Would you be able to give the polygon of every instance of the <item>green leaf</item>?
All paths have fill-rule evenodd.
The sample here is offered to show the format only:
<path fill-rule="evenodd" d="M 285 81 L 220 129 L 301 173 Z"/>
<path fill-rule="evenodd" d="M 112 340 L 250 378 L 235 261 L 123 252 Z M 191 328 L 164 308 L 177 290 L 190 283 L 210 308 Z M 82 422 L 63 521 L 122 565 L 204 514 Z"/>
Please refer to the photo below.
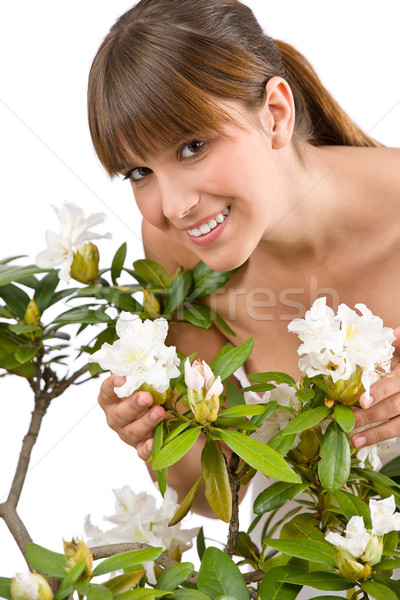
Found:
<path fill-rule="evenodd" d="M 184 307 L 180 314 L 183 319 L 193 325 L 200 328 L 207 329 L 211 328 L 212 322 L 212 317 L 211 312 L 209 308 L 205 306 L 194 304 Z"/>
<path fill-rule="evenodd" d="M 183 583 L 191 574 L 194 570 L 194 565 L 189 562 L 181 562 L 183 563 L 178 563 L 166 569 L 161 575 L 156 583 L 155 588 L 170 591 L 174 590 L 177 586 Z"/>
<path fill-rule="evenodd" d="M 257 426 L 257 428 L 261 426 L 265 419 L 269 418 L 275 411 L 277 407 L 277 401 L 273 401 L 271 400 L 264 404 L 265 410 L 262 414 L 254 416 L 251 418 L 251 422 Z"/>
<path fill-rule="evenodd" d="M 333 494 L 343 512 L 343 513 L 347 520 L 350 520 L 352 516 L 359 516 L 363 517 L 365 526 L 367 528 L 371 528 L 371 517 L 369 508 L 366 502 L 357 496 L 343 491 L 337 491 Z"/>
<path fill-rule="evenodd" d="M 32 325 L 14 324 L 13 325 L 9 325 L 9 330 L 17 335 L 25 334 L 37 331 L 41 331 L 41 327 Z"/>
<path fill-rule="evenodd" d="M 89 583 L 88 587 L 87 600 L 112 600 L 113 596 L 112 592 L 105 586 L 98 584 Z"/>
<path fill-rule="evenodd" d="M 380 469 L 380 473 L 385 475 L 391 478 L 400 476 L 400 456 L 397 456 L 397 457 L 387 463 Z"/>
<path fill-rule="evenodd" d="M 158 558 L 163 551 L 163 548 L 148 548 L 141 550 L 137 550 L 116 555 L 106 559 L 97 565 L 93 572 L 93 576 L 103 575 L 120 569 L 129 570 L 133 570 L 133 567 L 147 561 L 152 561 Z"/>
<path fill-rule="evenodd" d="M 239 456 L 255 469 L 261 471 L 265 476 L 274 478 L 279 481 L 285 481 L 291 483 L 301 483 L 301 480 L 280 454 L 267 445 L 241 433 L 227 430 L 221 430 L 217 432 L 221 439 Z"/>
<path fill-rule="evenodd" d="M 312 513 L 302 513 L 296 515 L 287 523 L 281 528 L 280 539 L 304 538 L 316 541 L 320 541 L 331 547 L 329 543 L 325 541 L 324 535 L 318 527 L 319 523 Z"/>
<path fill-rule="evenodd" d="M 321 406 L 316 408 L 308 410 L 302 413 L 298 416 L 289 422 L 283 430 L 283 434 L 286 435 L 296 434 L 315 426 L 323 420 L 330 414 L 330 410 L 327 406 Z"/>
<path fill-rule="evenodd" d="M 154 261 L 147 259 L 141 259 L 134 262 L 133 265 L 135 271 L 140 277 L 142 279 L 152 287 L 158 289 L 168 289 L 171 285 L 171 278 L 165 269 L 160 265 Z"/>
<path fill-rule="evenodd" d="M 207 266 L 204 262 L 200 261 L 193 269 L 193 277 L 195 285 L 195 289 L 194 292 L 196 300 L 208 296 L 224 285 L 231 277 L 235 273 L 236 269 L 231 271 L 222 272 L 216 271 Z"/>
<path fill-rule="evenodd" d="M 76 323 L 87 324 L 108 323 L 113 320 L 106 314 L 102 308 L 95 310 L 90 309 L 91 304 L 84 305 L 73 308 L 59 315 L 54 321 L 54 323 Z"/>
<path fill-rule="evenodd" d="M 336 404 L 334 408 L 334 417 L 336 421 L 343 431 L 348 432 L 352 431 L 355 425 L 355 416 L 350 406 L 346 406 L 341 404 Z"/>
<path fill-rule="evenodd" d="M 261 372 L 263 373 L 249 374 L 247 376 L 248 379 L 257 383 L 264 383 L 274 381 L 277 383 L 285 383 L 293 387 L 296 387 L 296 383 L 294 379 L 290 376 L 285 373 L 279 372 Z"/>
<path fill-rule="evenodd" d="M 229 408 L 230 407 L 241 405 L 245 405 L 246 403 L 242 391 L 234 384 L 229 380 L 226 385 L 226 392 L 228 404 Z"/>
<path fill-rule="evenodd" d="M 374 565 L 374 570 L 379 571 L 391 570 L 398 569 L 400 568 L 400 559 L 385 559 L 387 560 L 383 560 L 379 563 Z"/>
<path fill-rule="evenodd" d="M 7 600 L 12 600 L 11 592 L 10 591 L 10 587 L 11 579 L 9 578 L 4 577 L 0 577 L 0 598 L 4 598 Z"/>
<path fill-rule="evenodd" d="M 315 571 L 310 573 L 285 577 L 284 581 L 302 586 L 307 585 L 320 590 L 331 591 L 337 591 L 350 589 L 354 587 L 354 582 L 348 580 L 339 574 L 320 571 Z"/>
<path fill-rule="evenodd" d="M 313 398 L 314 398 L 315 394 L 314 390 L 307 388 L 302 389 L 296 390 L 295 394 L 301 403 L 303 403 L 307 402 Z"/>
<path fill-rule="evenodd" d="M 273 389 L 276 389 L 276 386 L 272 384 L 266 383 L 258 383 L 242 388 L 243 393 L 244 392 L 250 391 L 257 392 L 262 392 L 269 391 Z"/>
<path fill-rule="evenodd" d="M 298 596 L 301 586 L 285 583 L 283 580 L 288 574 L 292 572 L 292 566 L 287 565 L 271 568 L 264 577 L 259 587 L 257 598 L 260 600 L 293 600 Z"/>
<path fill-rule="evenodd" d="M 216 314 L 215 317 L 215 322 L 219 329 L 228 336 L 236 337 L 236 333 L 232 330 L 226 322 L 220 315 Z"/>
<path fill-rule="evenodd" d="M 210 600 L 209 596 L 198 590 L 194 589 L 184 588 L 186 589 L 180 589 L 174 590 L 174 594 L 173 598 L 176 600 Z"/>
<path fill-rule="evenodd" d="M 223 521 L 229 523 L 232 512 L 232 495 L 225 460 L 221 451 L 217 444 L 211 440 L 207 440 L 204 446 L 201 456 L 201 464 L 202 472 L 205 483 L 205 495 L 209 505 L 217 517 Z"/>
<path fill-rule="evenodd" d="M 4 264 L 0 264 L 0 286 L 6 286 L 12 282 L 16 282 L 32 275 L 40 273 L 46 272 L 49 270 L 39 268 L 34 265 L 30 265 L 21 267 L 15 266 L 11 266 Z"/>
<path fill-rule="evenodd" d="M 179 461 L 193 445 L 198 438 L 201 432 L 201 427 L 194 427 L 185 431 L 177 437 L 173 439 L 170 443 L 163 447 L 157 455 L 152 464 L 153 469 L 157 470 L 169 467 Z"/>
<path fill-rule="evenodd" d="M 176 311 L 179 306 L 183 304 L 189 294 L 193 284 L 192 272 L 189 270 L 185 270 L 177 276 L 172 283 L 171 287 L 169 288 L 164 309 L 164 314 L 169 315 Z"/>
<path fill-rule="evenodd" d="M 358 475 L 362 478 L 366 478 L 373 483 L 385 487 L 389 491 L 388 496 L 392 493 L 398 493 L 400 489 L 400 485 L 393 480 L 379 472 L 372 471 L 368 469 L 362 469 L 359 467 L 353 467 L 354 473 Z"/>
<path fill-rule="evenodd" d="M 56 598 L 59 599 L 61 593 L 65 591 L 70 586 L 77 581 L 84 570 L 87 563 L 83 560 L 76 564 L 67 574 L 62 581 L 57 594 Z"/>
<path fill-rule="evenodd" d="M 340 428 L 336 422 L 332 422 L 328 427 L 322 440 L 320 451 L 321 460 L 318 465 L 318 474 L 322 485 L 330 492 L 335 492 L 345 485 L 349 477 L 351 464 L 351 459 L 350 446 L 345 433 Z"/>
<path fill-rule="evenodd" d="M 205 543 L 204 532 L 203 527 L 200 527 L 199 533 L 198 533 L 196 541 L 196 545 L 199 558 L 202 560 L 206 548 Z"/>
<path fill-rule="evenodd" d="M 122 269 L 125 261 L 127 250 L 127 244 L 123 243 L 116 252 L 113 259 L 111 267 L 111 276 L 113 284 L 116 285 L 117 281 L 121 274 Z"/>
<path fill-rule="evenodd" d="M 212 361 L 210 365 L 213 372 L 216 376 L 220 375 L 223 383 L 228 380 L 231 376 L 249 357 L 253 349 L 255 339 L 251 338 L 238 346 L 232 348 L 223 354 L 218 354 L 216 358 Z"/>
<path fill-rule="evenodd" d="M 333 547 L 327 542 L 318 541 L 300 537 L 293 539 L 282 539 L 278 540 L 272 539 L 265 539 L 264 542 L 268 545 L 276 549 L 285 554 L 314 562 L 335 566 Z"/>
<path fill-rule="evenodd" d="M 160 450 L 163 444 L 164 436 L 164 432 L 165 422 L 161 421 L 157 426 L 155 430 L 153 438 L 152 451 L 152 461 Z M 167 469 L 160 469 L 157 473 L 157 479 L 161 495 L 164 497 L 166 491 L 167 483 Z"/>
<path fill-rule="evenodd" d="M 7 306 L 19 319 L 24 320 L 25 316 L 26 309 L 30 300 L 29 296 L 20 288 L 12 284 L 5 285 L 7 286 L 0 287 L 0 296 L 5 302 Z"/>
<path fill-rule="evenodd" d="M 391 531 L 383 536 L 383 555 L 387 555 L 392 556 L 395 552 L 397 548 L 399 539 L 398 540 L 398 535 L 397 531 Z"/>
<path fill-rule="evenodd" d="M 274 483 L 258 495 L 254 503 L 254 513 L 259 514 L 263 514 L 281 506 L 287 501 L 291 500 L 308 488 L 309 483 L 296 484 L 281 482 Z"/>
<path fill-rule="evenodd" d="M 50 305 L 53 298 L 53 295 L 59 283 L 58 271 L 51 271 L 43 277 L 39 282 L 37 286 L 33 297 L 41 314 L 42 314 L 45 310 Z"/>
<path fill-rule="evenodd" d="M 28 562 L 34 567 L 53 577 L 64 578 L 66 574 L 65 567 L 66 567 L 66 563 L 64 555 L 52 551 L 33 543 L 28 543 L 26 546 L 26 557 Z"/>
<path fill-rule="evenodd" d="M 146 573 L 145 569 L 140 569 L 129 572 L 126 572 L 121 575 L 118 575 L 104 582 L 103 581 L 103 585 L 109 589 L 114 597 L 115 597 L 138 586 L 141 580 Z"/>
<path fill-rule="evenodd" d="M 203 478 L 202 474 L 197 480 L 190 490 L 177 510 L 169 522 L 167 526 L 172 526 L 178 523 L 186 516 L 189 511 L 196 496 L 201 482 Z"/>
<path fill-rule="evenodd" d="M 19 363 L 24 363 L 30 360 L 36 355 L 39 350 L 38 346 L 31 345 L 25 344 L 27 345 L 23 345 L 19 346 L 19 347 L 15 353 L 15 356 Z"/>
<path fill-rule="evenodd" d="M 283 431 L 280 431 L 274 436 L 269 440 L 268 445 L 275 450 L 282 456 L 286 456 L 286 455 L 291 448 L 296 438 L 296 434 L 289 435 L 285 435 Z"/>
<path fill-rule="evenodd" d="M 239 405 L 231 407 L 221 411 L 217 419 L 222 422 L 225 418 L 240 417 L 244 417 L 254 415 L 260 415 L 264 413 L 266 408 L 266 404 L 254 404 L 250 405 Z"/>
<path fill-rule="evenodd" d="M 167 591 L 151 589 L 137 588 L 132 590 L 131 590 L 117 596 L 118 600 L 155 600 L 164 596 L 171 596 L 171 592 Z"/>
<path fill-rule="evenodd" d="M 205 550 L 197 579 L 197 586 L 199 590 L 206 594 L 213 600 L 222 595 L 233 595 L 238 600 L 249 600 L 249 593 L 244 579 L 239 569 L 235 564 L 233 560 L 222 551 L 214 547 L 210 547 Z"/>
<path fill-rule="evenodd" d="M 362 590 L 376 600 L 398 600 L 398 596 L 391 589 L 385 585 L 371 581 L 362 581 L 361 586 Z"/>

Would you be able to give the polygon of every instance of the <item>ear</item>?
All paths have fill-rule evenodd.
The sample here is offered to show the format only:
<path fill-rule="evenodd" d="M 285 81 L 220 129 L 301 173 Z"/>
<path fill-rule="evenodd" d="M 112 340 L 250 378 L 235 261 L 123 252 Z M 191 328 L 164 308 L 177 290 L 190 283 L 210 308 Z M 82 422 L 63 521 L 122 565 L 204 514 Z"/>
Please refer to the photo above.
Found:
<path fill-rule="evenodd" d="M 271 137 L 272 148 L 277 149 L 285 147 L 290 142 L 293 132 L 295 117 L 295 108 L 293 95 L 289 85 L 282 77 L 271 77 L 266 86 L 266 93 L 265 102 L 260 114 L 263 125 L 265 129 Z"/>

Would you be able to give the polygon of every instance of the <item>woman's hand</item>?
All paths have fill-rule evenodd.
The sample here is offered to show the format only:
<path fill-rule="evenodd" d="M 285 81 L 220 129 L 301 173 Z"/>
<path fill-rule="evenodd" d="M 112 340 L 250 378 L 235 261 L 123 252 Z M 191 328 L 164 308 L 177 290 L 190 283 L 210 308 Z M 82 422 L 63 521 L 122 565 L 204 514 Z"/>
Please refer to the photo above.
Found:
<path fill-rule="evenodd" d="M 354 435 L 351 440 L 354 447 L 359 448 L 372 445 L 382 441 L 400 436 L 400 327 L 393 331 L 396 339 L 393 343 L 396 349 L 392 362 L 392 372 L 373 385 L 371 388 L 370 399 L 365 398 L 364 393 L 360 399 L 360 403 L 362 410 L 355 411 L 356 421 L 356 428 L 364 427 L 379 422 L 385 421 L 384 423 L 374 426 Z"/>
<path fill-rule="evenodd" d="M 98 398 L 98 402 L 105 413 L 108 425 L 115 431 L 124 442 L 134 447 L 137 451 L 138 456 L 145 461 L 151 456 L 154 429 L 165 416 L 165 411 L 161 406 L 153 405 L 152 393 L 143 391 L 136 392 L 127 397 L 120 398 L 114 393 L 114 388 L 125 384 L 125 377 L 112 375 L 103 381 Z"/>

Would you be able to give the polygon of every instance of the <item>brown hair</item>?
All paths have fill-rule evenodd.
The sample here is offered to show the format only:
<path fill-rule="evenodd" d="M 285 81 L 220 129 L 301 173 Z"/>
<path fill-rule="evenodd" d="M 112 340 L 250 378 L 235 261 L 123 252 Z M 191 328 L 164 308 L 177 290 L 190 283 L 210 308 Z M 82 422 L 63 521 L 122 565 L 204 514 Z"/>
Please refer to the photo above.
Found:
<path fill-rule="evenodd" d="M 273 40 L 263 32 L 249 7 L 236 0 L 142 0 L 118 19 L 101 45 L 94 59 L 89 76 L 88 97 L 89 126 L 96 153 L 111 177 L 130 165 L 126 148 L 141 158 L 162 151 L 178 141 L 207 135 L 220 130 L 230 118 L 221 107 L 221 101 L 240 101 L 247 109 L 256 109 L 264 99 L 266 82 L 275 75 L 284 78 L 292 88 L 296 113 L 293 141 L 307 141 L 315 145 L 375 146 L 380 145 L 357 127 L 324 87 L 308 61 L 288 43 Z"/>

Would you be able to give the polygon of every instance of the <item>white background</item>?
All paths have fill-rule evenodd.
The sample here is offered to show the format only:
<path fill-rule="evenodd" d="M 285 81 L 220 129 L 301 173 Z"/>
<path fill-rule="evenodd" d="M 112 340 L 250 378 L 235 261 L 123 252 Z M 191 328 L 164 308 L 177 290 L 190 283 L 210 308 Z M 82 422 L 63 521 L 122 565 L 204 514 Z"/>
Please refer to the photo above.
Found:
<path fill-rule="evenodd" d="M 122 242 L 127 240 L 130 260 L 142 257 L 140 238 L 140 218 L 127 182 L 111 181 L 103 172 L 92 149 L 86 119 L 86 86 L 89 67 L 98 46 L 114 20 L 132 4 L 129 0 L 72 0 L 65 2 L 50 0 L 1 2 L 0 9 L 0 33 L 1 212 L 0 257 L 27 253 L 33 258 L 44 246 L 44 233 L 47 228 L 58 228 L 50 204 L 60 205 L 65 199 L 80 204 L 86 213 L 103 211 L 108 215 L 103 231 L 112 231 L 113 240 L 99 243 L 102 259 L 105 265 Z M 278 2 L 247 0 L 269 35 L 292 43 L 311 61 L 327 88 L 362 128 L 388 146 L 400 146 L 400 79 L 399 74 L 400 40 L 398 33 L 400 3 L 396 0 L 362 0 L 302 0 L 282 0 Z M 95 522 L 103 526 L 101 516 L 113 513 L 114 498 L 111 490 L 128 484 L 136 491 L 153 488 L 145 466 L 137 459 L 135 451 L 122 443 L 107 427 L 102 413 L 96 403 L 98 380 L 70 391 L 53 402 L 45 418 L 19 505 L 19 512 L 34 540 L 57 551 L 62 551 L 62 539 L 82 535 L 84 515 L 91 513 Z M 16 377 L 0 379 L 0 501 L 4 500 L 8 492 L 23 437 L 27 430 L 32 403 L 31 393 L 25 382 Z M 0 522 L 0 575 L 11 576 L 26 566 L 5 525 Z M 224 541 L 225 528 L 217 527 L 215 521 L 205 520 L 206 535 Z M 204 521 L 197 518 L 187 523 L 187 528 Z"/>

